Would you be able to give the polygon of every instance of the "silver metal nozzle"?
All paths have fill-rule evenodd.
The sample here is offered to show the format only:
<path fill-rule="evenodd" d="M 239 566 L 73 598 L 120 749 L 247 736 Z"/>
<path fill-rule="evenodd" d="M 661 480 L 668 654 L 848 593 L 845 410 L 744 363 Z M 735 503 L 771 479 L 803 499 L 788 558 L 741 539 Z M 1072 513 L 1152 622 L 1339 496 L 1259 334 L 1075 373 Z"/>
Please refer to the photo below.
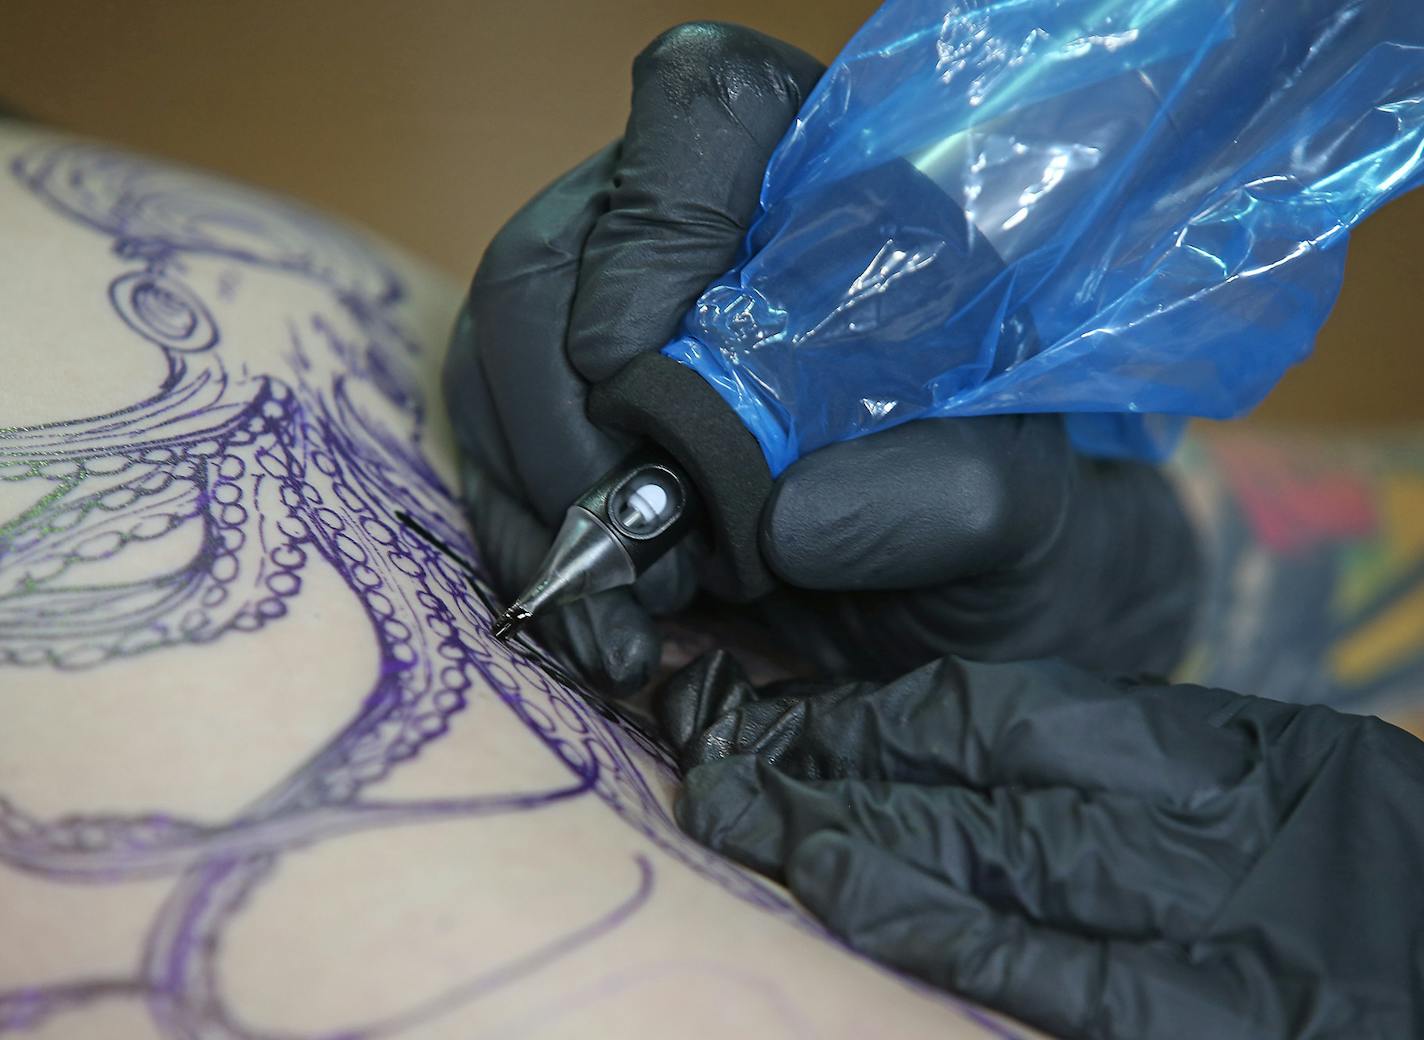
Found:
<path fill-rule="evenodd" d="M 516 602 L 499 615 L 492 627 L 491 632 L 495 639 L 505 642 L 519 633 L 532 618 L 532 613 L 520 602 Z"/>
<path fill-rule="evenodd" d="M 539 573 L 508 609 L 496 621 L 491 633 L 502 641 L 515 634 L 537 615 L 552 607 L 614 588 L 632 584 L 638 575 L 633 561 L 617 537 L 589 511 L 577 505 L 570 508 Z"/>

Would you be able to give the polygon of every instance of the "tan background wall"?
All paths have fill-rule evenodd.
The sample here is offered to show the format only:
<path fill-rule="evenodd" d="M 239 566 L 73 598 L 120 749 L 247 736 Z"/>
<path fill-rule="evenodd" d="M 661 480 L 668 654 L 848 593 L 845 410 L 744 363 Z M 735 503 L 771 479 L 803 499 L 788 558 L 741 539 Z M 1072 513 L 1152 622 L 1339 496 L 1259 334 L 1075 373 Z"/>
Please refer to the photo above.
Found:
<path fill-rule="evenodd" d="M 36 117 L 290 193 L 371 226 L 464 277 L 503 218 L 540 186 L 620 132 L 626 111 L 629 63 L 640 48 L 662 28 L 697 17 L 738 21 L 790 40 L 827 60 L 875 5 L 867 0 L 404 0 L 123 0 L 0 0 L 0 98 Z M 1291 375 L 1262 410 L 1263 418 L 1325 422 L 1393 422 L 1424 419 L 1424 336 L 1424 196 L 1424 191 L 1377 215 L 1356 237 L 1345 293 L 1313 360 Z"/>

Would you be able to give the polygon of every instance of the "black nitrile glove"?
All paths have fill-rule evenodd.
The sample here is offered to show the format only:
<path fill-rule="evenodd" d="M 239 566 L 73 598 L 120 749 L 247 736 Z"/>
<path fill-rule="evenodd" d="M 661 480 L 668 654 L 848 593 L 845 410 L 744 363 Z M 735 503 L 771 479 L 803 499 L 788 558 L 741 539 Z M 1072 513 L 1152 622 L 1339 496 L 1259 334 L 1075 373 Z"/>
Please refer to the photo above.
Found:
<path fill-rule="evenodd" d="M 1174 491 L 1159 472 L 1147 464 L 1085 459 L 1073 452 L 1057 416 L 1029 415 L 918 421 L 812 453 L 792 465 L 778 482 L 764 517 L 762 549 L 773 570 L 791 586 L 759 605 L 763 623 L 826 675 L 887 679 L 949 653 L 982 660 L 1015 660 L 1058 657 L 1105 672 L 1167 674 L 1177 663 L 1191 628 L 1199 588 L 1198 557 L 1190 526 Z"/>
<path fill-rule="evenodd" d="M 1196 592 L 1196 557 L 1187 523 L 1171 488 L 1148 466 L 1092 462 L 1074 455 L 1056 416 L 1017 416 L 918 422 L 807 455 L 782 474 L 762 515 L 761 556 L 787 588 L 750 611 L 780 645 L 822 673 L 886 677 L 948 652 L 989 659 L 1056 655 L 1112 671 L 1168 671 L 1185 641 Z M 531 576 L 568 504 L 623 456 L 630 442 L 593 426 L 584 414 L 590 387 L 609 379 L 631 359 L 661 349 L 703 287 L 729 267 L 754 211 L 765 163 L 822 70 L 812 57 L 747 29 L 692 24 L 660 36 L 635 62 L 632 110 L 626 136 L 545 189 L 499 233 L 478 269 L 445 366 L 444 393 L 465 458 L 466 494 L 483 555 L 501 592 L 512 598 Z M 659 641 L 650 616 L 682 609 L 699 587 L 696 559 L 685 547 L 652 568 L 634 588 L 604 594 L 550 618 L 538 632 L 607 692 L 628 693 L 646 681 L 658 659 Z"/>
<path fill-rule="evenodd" d="M 884 686 L 784 684 L 756 692 L 727 654 L 710 654 L 671 679 L 662 702 L 663 723 L 690 773 L 677 810 L 680 823 L 701 842 L 784 883 L 850 947 L 1066 1038 L 1129 1040 L 1399 1040 L 1424 1033 L 1424 743 L 1379 720 L 1195 687 L 1108 683 L 1061 664 L 973 664 L 946 658 Z"/>

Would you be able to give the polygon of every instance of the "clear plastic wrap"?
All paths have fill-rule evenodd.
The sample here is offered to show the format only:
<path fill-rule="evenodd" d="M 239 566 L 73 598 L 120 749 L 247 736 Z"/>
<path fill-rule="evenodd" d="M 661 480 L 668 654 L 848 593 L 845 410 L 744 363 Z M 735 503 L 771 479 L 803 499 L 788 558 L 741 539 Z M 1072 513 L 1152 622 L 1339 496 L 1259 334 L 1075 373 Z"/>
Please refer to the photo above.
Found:
<path fill-rule="evenodd" d="M 1093 454 L 1159 457 L 1169 450 L 1187 416 L 1232 417 L 1253 406 L 1310 347 L 1339 290 L 1348 230 L 1381 204 L 1424 180 L 1424 0 L 888 0 L 848 44 L 806 103 L 767 167 L 758 214 L 734 268 L 704 292 L 664 353 L 700 372 L 734 408 L 761 444 L 774 474 L 817 447 L 922 417 L 1064 411 L 1076 446 Z"/>

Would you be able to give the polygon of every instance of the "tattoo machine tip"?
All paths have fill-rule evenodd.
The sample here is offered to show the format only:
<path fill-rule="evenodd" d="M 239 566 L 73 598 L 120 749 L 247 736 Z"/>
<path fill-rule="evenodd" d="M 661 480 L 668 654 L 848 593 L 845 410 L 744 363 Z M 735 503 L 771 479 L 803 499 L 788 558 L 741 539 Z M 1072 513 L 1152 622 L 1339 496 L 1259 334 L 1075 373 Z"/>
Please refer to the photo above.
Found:
<path fill-rule="evenodd" d="M 515 636 L 532 618 L 532 613 L 520 603 L 516 602 L 496 618 L 490 633 L 500 642 L 506 642 Z"/>

